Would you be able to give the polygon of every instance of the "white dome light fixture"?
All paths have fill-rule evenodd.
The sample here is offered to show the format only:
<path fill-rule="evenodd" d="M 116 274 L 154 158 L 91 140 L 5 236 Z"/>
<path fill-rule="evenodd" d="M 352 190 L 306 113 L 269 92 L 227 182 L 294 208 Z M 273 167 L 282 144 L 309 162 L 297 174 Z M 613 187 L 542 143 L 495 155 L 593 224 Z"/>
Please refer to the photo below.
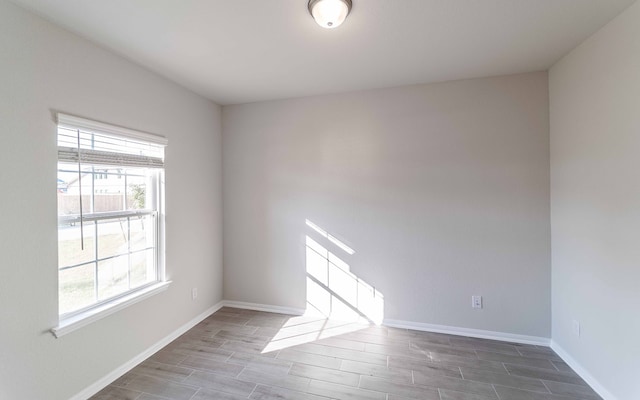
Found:
<path fill-rule="evenodd" d="M 344 22 L 352 7 L 352 0 L 309 0 L 308 7 L 309 11 L 317 23 L 323 28 L 332 29 L 338 27 Z"/>

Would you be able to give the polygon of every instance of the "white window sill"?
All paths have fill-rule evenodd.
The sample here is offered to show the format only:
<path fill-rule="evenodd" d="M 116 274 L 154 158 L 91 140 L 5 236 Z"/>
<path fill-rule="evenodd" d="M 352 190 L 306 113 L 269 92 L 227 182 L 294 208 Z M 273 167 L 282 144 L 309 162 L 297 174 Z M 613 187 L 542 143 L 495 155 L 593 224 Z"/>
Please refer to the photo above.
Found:
<path fill-rule="evenodd" d="M 150 286 L 100 306 L 72 316 L 59 321 L 59 325 L 50 330 L 56 338 L 58 338 L 105 317 L 165 290 L 169 287 L 171 281 L 165 281 Z"/>

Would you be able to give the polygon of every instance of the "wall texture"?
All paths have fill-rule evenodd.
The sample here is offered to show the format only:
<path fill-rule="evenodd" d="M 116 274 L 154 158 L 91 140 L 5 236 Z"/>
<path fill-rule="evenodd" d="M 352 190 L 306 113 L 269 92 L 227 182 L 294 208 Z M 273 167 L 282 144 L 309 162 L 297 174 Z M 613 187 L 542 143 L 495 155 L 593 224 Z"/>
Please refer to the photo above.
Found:
<path fill-rule="evenodd" d="M 68 399 L 146 349 L 222 299 L 221 176 L 221 132 L 219 107 L 141 68 L 24 11 L 4 0 L 0 0 L 0 134 L 3 142 L 0 163 L 0 327 L 0 399 Z M 166 250 L 167 272 L 174 284 L 166 291 L 57 340 L 47 331 L 58 323 L 57 296 L 56 127 L 53 114 L 58 111 L 163 135 L 170 139 L 166 154 Z M 190 290 L 199 286 L 199 299 L 191 301 Z"/>
<path fill-rule="evenodd" d="M 233 106 L 223 107 L 224 287 L 225 299 L 299 308 L 312 304 L 306 281 L 310 260 L 304 247 L 309 237 L 338 259 L 349 274 L 377 289 L 384 297 L 384 318 L 544 337 L 550 337 L 550 273 L 548 84 L 546 72 L 518 75 Z M 305 224 L 308 219 L 355 251 L 351 256 Z M 470 295 L 484 295 L 484 310 L 471 310 Z"/>
<path fill-rule="evenodd" d="M 550 72 L 551 170 L 552 260 L 553 269 L 552 288 L 553 341 L 568 354 L 603 387 L 610 392 L 609 399 L 640 399 L 640 348 L 637 341 L 640 336 L 640 247 L 638 243 L 640 227 L 640 4 L 636 3 L 555 65 Z M 572 333 L 573 320 L 580 322 L 580 337 Z"/>

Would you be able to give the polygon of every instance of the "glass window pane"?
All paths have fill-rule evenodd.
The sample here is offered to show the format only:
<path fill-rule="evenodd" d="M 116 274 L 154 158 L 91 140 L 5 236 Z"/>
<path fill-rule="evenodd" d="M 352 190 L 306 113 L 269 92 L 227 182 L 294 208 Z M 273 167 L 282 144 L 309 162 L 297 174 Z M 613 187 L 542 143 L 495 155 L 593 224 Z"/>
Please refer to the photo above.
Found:
<path fill-rule="evenodd" d="M 121 211 L 125 209 L 125 184 L 124 173 L 122 168 L 95 166 L 93 171 L 94 179 L 93 185 L 94 201 L 94 212 L 106 212 Z"/>
<path fill-rule="evenodd" d="M 71 312 L 87 306 L 95 302 L 95 264 L 92 263 L 81 266 L 59 271 L 59 310 L 60 314 Z"/>
<path fill-rule="evenodd" d="M 128 252 L 128 244 L 127 240 L 128 236 L 128 223 L 126 218 L 116 220 L 106 220 L 98 222 L 98 236 L 97 240 L 98 254 L 98 259 L 102 259 L 113 256 L 127 254 Z"/>
<path fill-rule="evenodd" d="M 81 229 L 79 223 L 67 223 L 59 224 L 58 229 L 58 263 L 59 267 L 71 266 L 95 260 L 95 222 L 84 222 L 84 249 L 82 248 L 81 237 Z"/>
<path fill-rule="evenodd" d="M 154 256 L 154 250 L 146 250 L 131 254 L 131 288 L 137 287 L 157 279 Z"/>
<path fill-rule="evenodd" d="M 138 217 L 130 218 L 130 247 L 131 251 L 141 250 L 155 247 L 155 230 L 154 217 L 150 215 L 138 218 Z"/>
<path fill-rule="evenodd" d="M 129 279 L 128 275 L 129 263 L 129 255 L 125 255 L 103 261 L 98 262 L 98 299 L 103 300 L 117 295 L 124 292 L 128 291 L 129 287 Z"/>
<path fill-rule="evenodd" d="M 57 191 L 58 203 L 58 214 L 59 216 L 80 214 L 80 187 L 82 190 L 82 212 L 87 213 L 92 211 L 93 202 L 91 197 L 93 181 L 93 174 L 91 166 L 83 166 L 79 175 L 78 171 L 78 165 L 74 164 L 58 163 Z"/>
<path fill-rule="evenodd" d="M 138 209 L 153 208 L 152 204 L 150 204 L 149 193 L 147 193 L 147 186 L 148 176 L 144 169 L 127 169 L 127 187 L 126 191 L 127 195 L 127 209 Z"/>

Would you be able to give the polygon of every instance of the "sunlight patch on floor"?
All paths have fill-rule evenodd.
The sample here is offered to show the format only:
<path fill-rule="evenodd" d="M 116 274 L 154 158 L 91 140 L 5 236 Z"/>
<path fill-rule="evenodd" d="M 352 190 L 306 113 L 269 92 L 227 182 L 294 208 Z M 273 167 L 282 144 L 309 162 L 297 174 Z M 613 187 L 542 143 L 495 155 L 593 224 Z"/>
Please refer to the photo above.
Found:
<path fill-rule="evenodd" d="M 263 350 L 262 353 L 267 353 L 307 343 L 369 328 L 371 325 L 367 320 L 351 321 L 344 321 L 315 316 L 311 313 L 303 316 L 290 318 L 272 339 Z"/>

